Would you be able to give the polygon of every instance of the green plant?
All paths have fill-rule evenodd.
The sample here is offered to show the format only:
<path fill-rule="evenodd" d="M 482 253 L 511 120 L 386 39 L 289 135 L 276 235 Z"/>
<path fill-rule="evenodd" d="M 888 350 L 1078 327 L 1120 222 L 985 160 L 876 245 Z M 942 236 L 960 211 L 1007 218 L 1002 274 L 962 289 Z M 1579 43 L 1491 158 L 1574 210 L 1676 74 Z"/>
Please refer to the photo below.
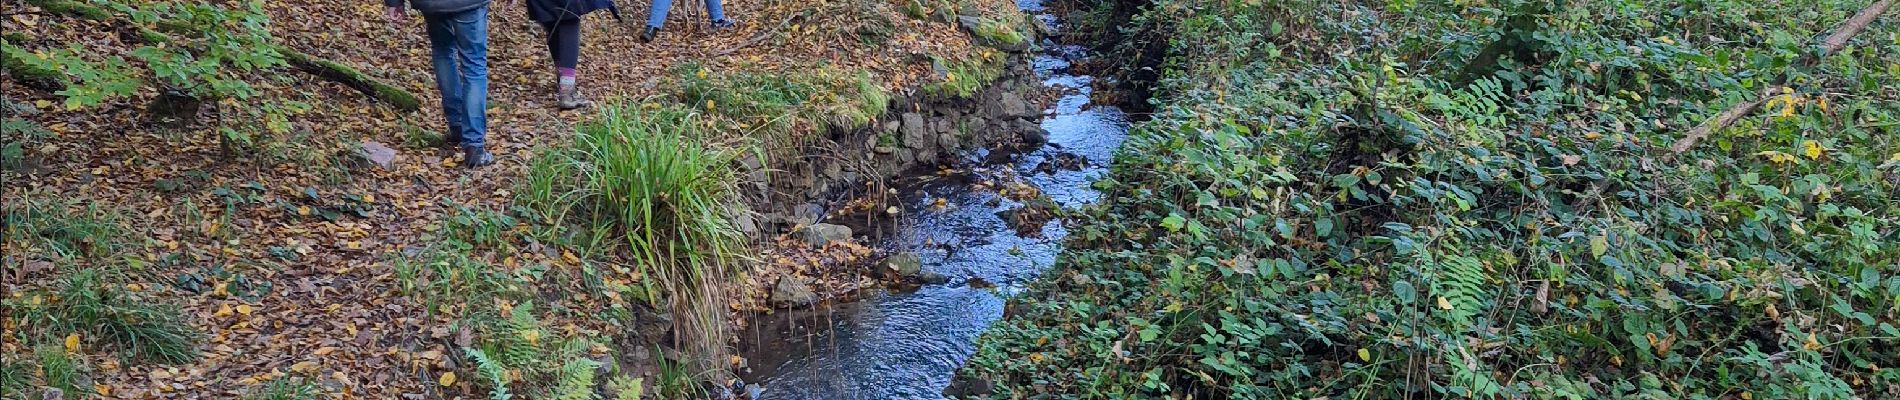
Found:
<path fill-rule="evenodd" d="M 120 233 L 124 231 L 126 218 L 120 210 L 111 209 L 94 202 L 85 202 L 81 199 L 56 200 L 54 196 L 38 193 L 28 193 L 19 201 L 10 201 L 0 211 L 4 216 L 6 241 L 22 244 L 26 254 L 42 254 L 65 260 L 85 258 L 102 258 L 117 255 L 126 240 Z"/>
<path fill-rule="evenodd" d="M 314 384 L 298 379 L 286 378 L 276 380 L 248 392 L 242 399 L 247 400 L 310 400 L 319 398 L 317 388 Z"/>
<path fill-rule="evenodd" d="M 80 370 L 80 366 L 67 351 L 56 344 L 36 346 L 34 352 L 39 362 L 40 375 L 47 387 L 60 389 L 67 399 L 74 399 L 81 398 L 84 393 L 89 393 L 91 388 L 84 373 Z"/>
<path fill-rule="evenodd" d="M 81 44 L 73 44 L 67 47 L 43 53 L 34 53 L 9 45 L 4 48 L 4 57 L 10 63 L 16 63 L 30 70 L 44 74 L 56 70 L 66 78 L 59 80 L 71 82 L 64 89 L 56 92 L 65 98 L 64 105 L 69 111 L 95 106 L 110 100 L 135 95 L 140 86 L 140 80 L 130 69 L 129 65 L 122 57 L 112 56 L 96 62 L 86 60 L 82 55 L 91 53 Z"/>
<path fill-rule="evenodd" d="M 471 348 L 463 348 L 464 352 L 468 355 L 477 371 L 490 385 L 490 400 L 510 400 L 513 396 L 507 391 L 507 368 L 486 353 L 479 349 Z"/>
<path fill-rule="evenodd" d="M 1889 246 L 1900 233 L 1900 142 L 1893 137 L 1896 112 L 1887 98 L 1900 75 L 1886 74 L 1900 50 L 1894 25 L 1869 27 L 1849 50 L 1804 67 L 1814 39 L 1863 4 L 1840 1 L 1776 4 L 1721 1 L 1682 4 L 1660 14 L 1630 1 L 1389 2 L 1375 5 L 1319 1 L 1217 3 L 1161 0 L 1106 3 L 1101 31 L 1125 33 L 1124 54 L 1140 54 L 1158 42 L 1167 54 L 1158 65 L 1127 56 L 1129 76 L 1153 76 L 1155 119 L 1136 125 L 1109 175 L 1097 183 L 1105 203 L 1081 212 L 1056 267 L 1013 302 L 1014 315 L 985 334 L 962 374 L 997 383 L 992 397 L 1139 398 L 1185 395 L 1200 398 L 1869 398 L 1900 392 L 1894 345 L 1900 342 L 1900 247 Z M 1682 132 L 1776 81 L 1789 82 L 1762 112 L 1682 155 L 1670 149 Z"/>
<path fill-rule="evenodd" d="M 698 113 L 679 107 L 661 107 L 649 110 L 620 106 L 606 107 L 601 116 L 581 126 L 575 148 L 544 155 L 560 164 L 539 165 L 534 172 L 564 175 L 530 178 L 531 191 L 523 195 L 523 203 L 554 221 L 616 233 L 634 263 L 641 280 L 644 296 L 671 311 L 690 354 L 708 355 L 710 366 L 723 355 L 726 336 L 724 297 L 745 242 L 730 221 L 734 212 L 745 212 L 735 196 L 734 151 L 706 143 Z"/>
<path fill-rule="evenodd" d="M 12 304 L 18 309 L 17 319 L 33 322 L 25 325 L 29 332 L 43 339 L 62 338 L 69 334 L 76 335 L 90 343 L 102 343 L 117 350 L 127 359 L 152 361 L 167 364 L 180 364 L 195 361 L 199 355 L 198 344 L 202 335 L 187 323 L 183 315 L 173 306 L 136 298 L 119 290 L 118 286 L 106 283 L 98 269 L 82 269 L 67 274 L 58 292 L 32 295 L 25 303 Z"/>
<path fill-rule="evenodd" d="M 985 55 L 964 59 L 949 59 L 933 57 L 933 65 L 939 68 L 942 72 L 935 81 L 926 84 L 919 89 L 924 93 L 935 96 L 963 98 L 971 98 L 986 85 L 1001 76 L 1003 69 L 1003 57 L 994 54 L 986 53 Z"/>
<path fill-rule="evenodd" d="M 645 392 L 645 384 L 644 378 L 639 377 L 625 376 L 615 376 L 608 384 L 614 396 L 614 400 L 641 400 Z"/>

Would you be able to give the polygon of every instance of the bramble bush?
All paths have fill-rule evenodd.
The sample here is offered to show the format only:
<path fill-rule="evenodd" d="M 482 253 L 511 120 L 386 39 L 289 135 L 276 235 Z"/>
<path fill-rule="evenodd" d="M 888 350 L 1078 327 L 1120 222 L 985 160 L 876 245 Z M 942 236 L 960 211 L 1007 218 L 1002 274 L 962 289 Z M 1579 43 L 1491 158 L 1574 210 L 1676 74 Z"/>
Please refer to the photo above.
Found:
<path fill-rule="evenodd" d="M 962 375 L 996 383 L 992 397 L 1137 398 L 1397 398 L 1402 397 L 1723 399 L 1900 397 L 1900 246 L 1900 31 L 1890 14 L 1840 50 L 1807 66 L 1816 39 L 1865 5 L 1864 0 L 1775 3 L 1717 0 L 1655 4 L 1633 1 L 1213 2 L 1158 0 L 1103 2 L 1096 7 L 1138 7 L 1125 25 L 1093 29 L 1130 32 L 1121 52 L 1157 40 L 1168 49 L 1155 94 L 1156 117 L 1138 126 L 1109 176 L 1096 184 L 1108 197 L 1080 218 L 1061 262 L 1013 305 L 1012 316 L 984 335 Z M 1787 82 L 1761 111 L 1680 156 L 1667 149 L 1687 130 L 1778 82 Z"/>

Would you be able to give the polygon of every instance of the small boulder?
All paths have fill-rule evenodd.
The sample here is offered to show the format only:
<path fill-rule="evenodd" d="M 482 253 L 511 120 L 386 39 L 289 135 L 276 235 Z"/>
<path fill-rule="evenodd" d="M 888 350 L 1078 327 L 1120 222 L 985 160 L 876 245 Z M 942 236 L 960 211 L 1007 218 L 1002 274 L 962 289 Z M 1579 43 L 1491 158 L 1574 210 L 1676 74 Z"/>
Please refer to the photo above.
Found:
<path fill-rule="evenodd" d="M 998 101 L 1000 108 L 1003 117 L 1014 118 L 1026 118 L 1038 116 L 1040 110 L 1032 110 L 1028 102 L 1021 94 L 1013 92 L 1004 92 Z"/>
<path fill-rule="evenodd" d="M 786 275 L 781 277 L 772 289 L 770 300 L 781 307 L 801 307 L 816 303 L 817 295 L 811 287 L 807 279 L 791 275 Z"/>
<path fill-rule="evenodd" d="M 976 32 L 979 28 L 981 24 L 981 20 L 978 16 L 964 15 L 960 15 L 956 17 L 958 26 L 968 32 Z"/>
<path fill-rule="evenodd" d="M 921 277 L 923 272 L 920 259 L 917 255 L 908 252 L 904 252 L 887 257 L 884 262 L 885 266 L 895 273 L 896 275 L 905 279 L 916 279 Z"/>
<path fill-rule="evenodd" d="M 923 271 L 918 278 L 918 281 L 924 284 L 944 284 L 950 281 L 949 277 L 940 273 L 929 271 Z"/>
<path fill-rule="evenodd" d="M 800 231 L 800 238 L 807 242 L 809 245 L 821 247 L 837 241 L 847 240 L 852 237 L 852 232 L 850 228 L 842 225 L 826 224 L 820 223 L 811 225 Z"/>
<path fill-rule="evenodd" d="M 901 117 L 903 122 L 901 127 L 902 135 L 901 140 L 903 145 L 908 148 L 917 149 L 922 149 L 929 146 L 931 139 L 930 132 L 931 128 L 926 123 L 922 115 L 917 113 L 904 113 Z"/>
<path fill-rule="evenodd" d="M 374 165 L 383 169 L 388 170 L 393 168 L 397 155 L 397 151 L 376 141 L 365 141 L 355 147 L 355 156 L 361 161 L 369 165 Z"/>

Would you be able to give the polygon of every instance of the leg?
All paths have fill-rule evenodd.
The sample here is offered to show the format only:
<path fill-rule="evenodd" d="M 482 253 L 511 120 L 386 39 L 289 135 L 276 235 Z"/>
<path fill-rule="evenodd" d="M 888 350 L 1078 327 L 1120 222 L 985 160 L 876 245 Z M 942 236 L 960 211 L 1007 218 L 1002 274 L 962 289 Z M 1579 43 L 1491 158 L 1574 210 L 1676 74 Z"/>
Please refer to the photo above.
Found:
<path fill-rule="evenodd" d="M 570 71 L 577 67 L 578 63 L 581 29 L 581 19 L 570 19 L 554 24 L 549 39 L 550 47 L 556 67 Z"/>
<path fill-rule="evenodd" d="M 649 19 L 647 25 L 650 28 L 658 28 L 662 27 L 672 4 L 672 0 L 653 0 L 651 7 Z"/>
<path fill-rule="evenodd" d="M 710 21 L 715 25 L 719 25 L 727 20 L 724 14 L 723 8 L 721 0 L 705 0 L 705 5 L 708 11 Z"/>
<path fill-rule="evenodd" d="M 545 42 L 551 61 L 560 60 L 560 50 L 558 40 L 557 27 L 557 23 L 543 22 L 537 22 L 543 29 L 546 36 Z"/>
<path fill-rule="evenodd" d="M 456 14 L 449 19 L 455 30 L 455 46 L 463 91 L 462 102 L 457 106 L 462 109 L 463 147 L 480 147 L 484 145 L 487 131 L 486 112 L 488 85 L 487 47 L 488 43 L 488 6 Z"/>
<path fill-rule="evenodd" d="M 448 130 L 444 138 L 445 144 L 458 145 L 465 141 L 463 135 L 465 131 L 463 123 L 466 119 L 462 105 L 465 101 L 465 89 L 457 66 L 455 34 L 447 16 L 423 14 L 431 48 L 431 59 L 439 93 L 442 101 L 441 105 L 444 116 L 447 122 Z"/>

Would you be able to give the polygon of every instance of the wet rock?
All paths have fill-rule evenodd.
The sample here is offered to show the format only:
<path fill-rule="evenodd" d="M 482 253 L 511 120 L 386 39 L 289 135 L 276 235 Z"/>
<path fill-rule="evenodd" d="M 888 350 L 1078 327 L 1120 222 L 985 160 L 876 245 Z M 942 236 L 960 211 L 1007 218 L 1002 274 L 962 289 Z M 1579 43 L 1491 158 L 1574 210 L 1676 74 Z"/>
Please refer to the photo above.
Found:
<path fill-rule="evenodd" d="M 397 151 L 379 142 L 371 141 L 364 141 L 355 148 L 354 156 L 362 163 L 366 165 L 373 165 L 386 170 L 393 168 L 397 155 Z"/>
<path fill-rule="evenodd" d="M 950 281 L 949 277 L 940 273 L 928 271 L 923 271 L 917 279 L 920 282 L 926 284 L 944 284 Z"/>
<path fill-rule="evenodd" d="M 789 275 L 782 276 L 772 289 L 770 300 L 781 307 L 801 307 L 816 303 L 817 295 L 811 287 L 808 279 Z"/>
<path fill-rule="evenodd" d="M 957 133 L 943 133 L 938 135 L 938 145 L 942 148 L 948 150 L 955 150 L 960 148 L 959 139 Z"/>
<path fill-rule="evenodd" d="M 1048 142 L 1049 136 L 1049 132 L 1036 122 L 1025 119 L 1018 119 L 1011 122 L 1011 130 L 1017 132 L 1022 143 L 1028 145 L 1040 145 Z"/>
<path fill-rule="evenodd" d="M 967 278 L 965 284 L 972 288 L 981 289 L 994 288 L 995 284 L 979 276 L 972 276 Z"/>
<path fill-rule="evenodd" d="M 840 225 L 819 223 L 811 225 L 800 231 L 800 238 L 813 246 L 824 246 L 831 243 L 844 240 L 848 240 L 852 235 L 852 230 L 848 227 Z"/>
<path fill-rule="evenodd" d="M 994 384 L 990 381 L 986 379 L 969 377 L 959 375 L 953 379 L 951 383 L 945 390 L 943 394 L 947 397 L 954 397 L 987 396 L 992 394 L 994 390 Z"/>
<path fill-rule="evenodd" d="M 921 277 L 923 272 L 921 266 L 921 260 L 917 255 L 907 252 L 892 255 L 884 261 L 885 266 L 899 276 L 905 279 L 915 279 Z"/>
<path fill-rule="evenodd" d="M 756 383 L 749 383 L 744 388 L 744 392 L 746 396 L 746 399 L 751 399 L 756 400 L 761 398 L 762 392 L 762 387 Z"/>
<path fill-rule="evenodd" d="M 902 122 L 902 136 L 901 141 L 905 147 L 915 149 L 922 149 L 926 147 L 930 144 L 930 128 L 926 123 L 923 116 L 917 113 L 906 113 L 901 116 Z"/>

